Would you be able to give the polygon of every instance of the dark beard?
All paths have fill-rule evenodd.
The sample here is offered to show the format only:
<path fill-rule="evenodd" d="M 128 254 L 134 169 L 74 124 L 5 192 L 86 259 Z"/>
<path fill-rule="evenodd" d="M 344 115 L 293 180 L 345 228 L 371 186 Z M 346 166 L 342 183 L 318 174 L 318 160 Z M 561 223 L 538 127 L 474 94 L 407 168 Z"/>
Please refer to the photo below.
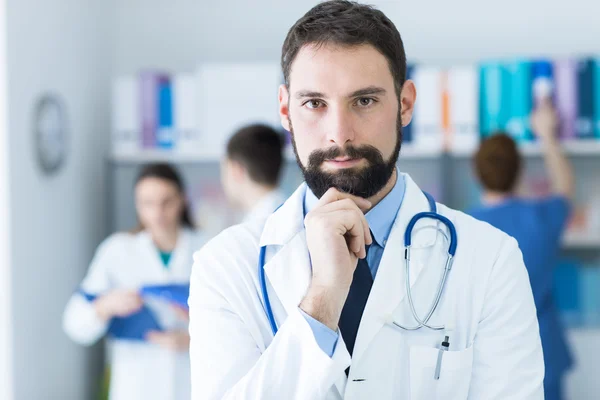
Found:
<path fill-rule="evenodd" d="M 373 146 L 365 145 L 358 147 L 350 145 L 343 147 L 332 147 L 325 150 L 315 150 L 309 155 L 308 166 L 303 165 L 298 155 L 291 118 L 288 119 L 294 152 L 304 178 L 308 186 L 317 198 L 321 198 L 329 188 L 334 187 L 340 191 L 364 198 L 370 198 L 383 189 L 390 179 L 396 166 L 402 142 L 402 127 L 399 110 L 397 120 L 397 141 L 393 152 L 389 160 L 385 161 L 380 151 Z M 326 172 L 321 169 L 323 162 L 338 157 L 347 157 L 351 159 L 359 159 L 364 158 L 367 163 L 367 167 L 360 167 L 343 169 L 336 172 Z"/>

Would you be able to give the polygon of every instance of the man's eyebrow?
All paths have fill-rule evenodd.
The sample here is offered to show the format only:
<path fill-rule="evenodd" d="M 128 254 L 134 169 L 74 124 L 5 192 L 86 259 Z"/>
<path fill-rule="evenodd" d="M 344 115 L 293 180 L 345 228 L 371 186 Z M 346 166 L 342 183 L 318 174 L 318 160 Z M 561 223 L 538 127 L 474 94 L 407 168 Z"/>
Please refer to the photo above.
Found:
<path fill-rule="evenodd" d="M 301 90 L 294 95 L 298 99 L 310 97 L 311 98 L 324 98 L 326 97 L 323 93 L 315 91 L 307 90 Z"/>
<path fill-rule="evenodd" d="M 385 88 L 374 86 L 370 86 L 368 87 L 359 89 L 351 93 L 348 97 L 352 98 L 357 97 L 380 94 L 385 94 L 386 92 Z M 295 95 L 296 99 L 309 98 L 328 98 L 325 94 L 317 91 L 307 90 L 299 90 Z"/>
<path fill-rule="evenodd" d="M 381 94 L 385 94 L 386 92 L 385 88 L 374 86 L 368 86 L 370 87 L 363 88 L 355 91 L 351 93 L 349 97 L 359 97 L 371 95 Z"/>

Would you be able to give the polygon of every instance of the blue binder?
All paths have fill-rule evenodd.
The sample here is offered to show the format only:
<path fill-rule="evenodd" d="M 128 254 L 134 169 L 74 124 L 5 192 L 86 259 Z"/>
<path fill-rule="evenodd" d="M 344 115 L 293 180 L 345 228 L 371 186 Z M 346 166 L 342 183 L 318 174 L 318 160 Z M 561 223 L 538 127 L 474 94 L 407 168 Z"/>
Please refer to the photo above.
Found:
<path fill-rule="evenodd" d="M 173 109 L 172 87 L 171 83 L 168 79 L 164 79 L 159 82 L 157 90 L 157 96 L 158 102 L 157 107 L 158 121 L 158 125 L 156 142 L 158 147 L 164 149 L 171 149 L 174 145 Z"/>
<path fill-rule="evenodd" d="M 108 330 L 107 335 L 109 337 L 121 340 L 128 340 L 145 341 L 146 334 L 152 331 L 163 331 L 156 319 L 154 315 L 148 307 L 143 306 L 139 311 L 127 317 L 116 317 L 111 319 Z M 97 297 L 96 295 L 86 293 L 80 290 L 80 292 L 88 302 L 94 301 Z"/>
<path fill-rule="evenodd" d="M 532 107 L 531 64 L 527 61 L 521 60 L 517 60 L 508 64 L 508 70 L 510 74 L 509 87 L 507 91 L 510 92 L 510 108 L 509 117 L 507 122 L 506 129 L 510 134 L 518 143 L 531 140 L 533 136 L 530 129 L 529 118 Z"/>
<path fill-rule="evenodd" d="M 600 140 L 600 58 L 596 58 L 594 61 L 594 87 L 593 92 L 594 114 L 594 138 Z"/>
<path fill-rule="evenodd" d="M 141 296 L 153 296 L 158 297 L 185 309 L 188 309 L 188 301 L 190 288 L 189 284 L 174 284 L 170 285 L 160 285 L 146 286 L 141 289 Z"/>
<path fill-rule="evenodd" d="M 500 130 L 505 130 L 509 115 L 510 103 L 510 77 L 506 68 L 501 62 L 487 62 L 480 65 L 480 95 L 479 124 L 482 137 L 486 137 Z"/>
<path fill-rule="evenodd" d="M 594 77 L 595 63 L 593 59 L 583 59 L 578 62 L 577 68 L 578 106 L 577 118 L 575 128 L 577 138 L 588 139 L 594 137 Z"/>

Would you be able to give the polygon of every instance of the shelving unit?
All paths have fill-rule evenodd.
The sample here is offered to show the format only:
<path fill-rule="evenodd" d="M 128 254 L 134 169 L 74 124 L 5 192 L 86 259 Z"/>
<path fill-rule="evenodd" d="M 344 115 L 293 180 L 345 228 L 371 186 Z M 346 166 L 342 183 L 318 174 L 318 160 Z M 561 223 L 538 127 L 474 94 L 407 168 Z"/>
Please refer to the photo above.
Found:
<path fill-rule="evenodd" d="M 566 250 L 581 250 L 600 249 L 600 235 L 578 234 L 567 234 L 563 239 L 563 248 Z"/>
<path fill-rule="evenodd" d="M 111 161 L 119 163 L 130 163 L 135 164 L 153 162 L 194 163 L 212 163 L 219 162 L 222 158 L 222 154 L 211 152 L 187 151 L 150 149 L 131 152 L 113 152 L 110 156 Z M 577 157 L 596 156 L 600 157 L 600 140 L 579 140 L 561 142 L 566 155 Z M 440 148 L 421 148 L 409 143 L 402 146 L 400 158 L 415 160 L 432 160 L 441 157 L 445 152 Z M 525 157 L 542 157 L 542 150 L 538 142 L 520 144 L 520 150 Z M 465 149 L 452 149 L 446 153 L 451 157 L 460 159 L 472 157 L 476 150 L 464 148 Z M 296 161 L 291 145 L 285 152 L 285 158 L 289 161 Z"/>
<path fill-rule="evenodd" d="M 570 156 L 600 156 L 600 140 L 593 139 L 591 140 L 574 140 L 561 142 L 562 147 L 566 154 Z M 519 147 L 522 154 L 527 157 L 539 157 L 543 154 L 541 146 L 539 142 L 530 142 L 528 143 L 522 143 Z M 467 158 L 473 156 L 475 150 L 471 149 L 454 149 L 450 151 L 451 156 L 459 158 Z"/>

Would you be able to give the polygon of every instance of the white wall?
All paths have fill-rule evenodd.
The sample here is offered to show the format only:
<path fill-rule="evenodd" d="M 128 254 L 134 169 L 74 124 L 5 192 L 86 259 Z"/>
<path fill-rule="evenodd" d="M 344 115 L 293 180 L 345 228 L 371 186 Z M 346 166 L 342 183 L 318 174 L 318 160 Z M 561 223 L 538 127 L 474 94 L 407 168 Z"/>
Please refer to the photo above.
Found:
<path fill-rule="evenodd" d="M 7 124 L 7 115 L 6 58 L 6 0 L 0 0 L 0 7 L 0 399 L 13 400 L 12 385 L 12 354 L 11 350 L 12 346 L 11 316 L 10 253 L 10 238 L 9 231 L 10 227 L 9 196 L 9 173 L 8 169 L 9 163 Z"/>
<path fill-rule="evenodd" d="M 111 1 L 55 0 L 51 1 L 15 0 L 8 2 L 7 15 L 10 155 L 10 180 L 12 263 L 12 317 L 14 383 L 15 399 L 91 399 L 100 363 L 94 360 L 90 352 L 71 343 L 61 330 L 61 316 L 67 300 L 83 276 L 95 248 L 106 232 L 104 151 L 107 147 L 109 83 L 108 47 L 112 42 L 108 35 L 112 19 Z M 66 164 L 57 176 L 44 177 L 37 166 L 33 151 L 32 110 L 37 97 L 46 90 L 60 94 L 66 102 L 70 134 L 70 151 Z"/>
<path fill-rule="evenodd" d="M 508 0 L 500 1 L 460 0 L 425 0 L 417 1 L 395 0 L 373 0 L 366 2 L 377 5 L 393 20 L 403 37 L 409 61 L 418 61 L 434 63 L 453 63 L 501 56 L 546 54 L 553 55 L 579 54 L 590 52 L 600 53 L 600 26 L 597 22 L 600 3 L 586 0 L 575 0 L 550 4 L 544 0 Z M 131 73 L 142 67 L 153 66 L 180 70 L 193 69 L 198 61 L 279 60 L 281 45 L 290 26 L 317 1 L 245 0 L 129 0 L 117 2 L 115 31 L 118 38 L 113 49 L 114 70 L 118 73 Z"/>

